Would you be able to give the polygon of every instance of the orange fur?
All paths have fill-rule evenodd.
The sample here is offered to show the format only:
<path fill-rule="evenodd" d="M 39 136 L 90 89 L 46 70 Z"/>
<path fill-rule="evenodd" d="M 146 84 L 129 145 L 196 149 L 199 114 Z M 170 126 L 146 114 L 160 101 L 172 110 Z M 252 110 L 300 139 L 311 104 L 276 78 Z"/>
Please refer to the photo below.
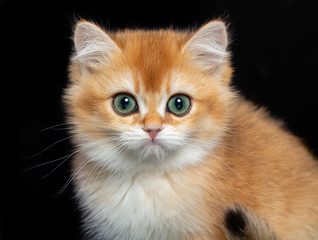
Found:
<path fill-rule="evenodd" d="M 256 215 L 264 219 L 275 232 L 280 239 L 318 239 L 318 164 L 300 140 L 287 131 L 282 124 L 269 116 L 263 108 L 257 108 L 251 103 L 241 98 L 229 87 L 232 71 L 228 57 L 224 60 L 219 69 L 220 74 L 208 72 L 193 63 L 191 54 L 181 50 L 194 33 L 169 30 L 158 31 L 128 30 L 109 34 L 110 38 L 115 42 L 121 51 L 112 53 L 110 62 L 87 71 L 81 68 L 80 63 L 74 61 L 70 67 L 70 76 L 71 82 L 65 94 L 69 123 L 73 125 L 74 142 L 76 146 L 88 145 L 92 140 L 101 140 L 113 130 L 118 130 L 118 126 L 127 126 L 127 129 L 149 126 L 172 126 L 180 130 L 184 128 L 193 131 L 191 138 L 205 142 L 215 135 L 219 136 L 217 146 L 199 163 L 176 169 L 167 170 L 157 173 L 155 169 L 149 170 L 149 178 L 144 177 L 152 182 L 152 174 L 168 180 L 173 190 L 168 205 L 178 207 L 183 201 L 189 201 L 186 205 L 188 213 L 181 212 L 186 220 L 188 214 L 195 215 L 192 219 L 198 228 L 188 233 L 188 239 L 226 239 L 222 229 L 224 209 L 236 203 L 254 211 Z M 92 195 L 99 191 L 100 186 L 95 182 L 103 182 L 107 186 L 107 178 L 114 170 L 91 161 L 87 164 L 85 153 L 81 152 L 74 158 L 73 165 L 75 176 L 74 184 L 81 199 L 85 194 Z M 128 81 L 132 81 L 136 99 L 141 98 L 149 111 L 144 114 L 138 112 L 130 116 L 119 116 L 112 110 L 112 101 L 115 94 L 126 86 Z M 166 112 L 163 117 L 156 110 L 165 94 L 169 95 L 174 88 L 181 89 L 175 93 L 184 93 L 190 96 L 192 103 L 190 113 L 180 118 Z M 152 189 L 147 189 L 150 195 L 158 194 Z M 104 201 L 97 197 L 96 201 Z M 108 129 L 102 135 L 103 129 Z"/>

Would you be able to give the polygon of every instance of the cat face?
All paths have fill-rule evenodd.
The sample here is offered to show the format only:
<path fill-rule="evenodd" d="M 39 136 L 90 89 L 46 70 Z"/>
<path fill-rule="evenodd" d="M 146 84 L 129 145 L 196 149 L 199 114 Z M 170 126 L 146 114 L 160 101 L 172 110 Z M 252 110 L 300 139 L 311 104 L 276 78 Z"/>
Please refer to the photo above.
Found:
<path fill-rule="evenodd" d="M 126 31 L 108 35 L 96 25 L 86 22 L 79 22 L 74 33 L 75 52 L 70 69 L 71 82 L 65 94 L 69 122 L 73 127 L 72 133 L 74 142 L 78 149 L 87 159 L 113 171 L 135 172 L 140 171 L 176 169 L 189 165 L 197 164 L 219 144 L 225 131 L 230 102 L 233 95 L 227 83 L 230 78 L 231 70 L 226 60 L 227 56 L 226 49 L 227 42 L 225 28 L 221 21 L 213 21 L 203 27 L 195 34 L 170 30 L 152 31 Z"/>

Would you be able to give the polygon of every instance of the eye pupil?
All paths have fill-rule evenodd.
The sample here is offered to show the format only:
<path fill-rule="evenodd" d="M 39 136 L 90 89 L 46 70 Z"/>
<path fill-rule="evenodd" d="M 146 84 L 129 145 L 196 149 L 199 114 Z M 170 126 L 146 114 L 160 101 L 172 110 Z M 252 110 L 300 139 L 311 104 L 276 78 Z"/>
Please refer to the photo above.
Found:
<path fill-rule="evenodd" d="M 183 102 L 182 99 L 178 98 L 176 98 L 175 103 L 175 107 L 179 110 L 181 110 L 183 106 Z"/>
<path fill-rule="evenodd" d="M 121 101 L 121 103 L 120 101 L 122 109 L 126 109 L 129 105 L 129 101 L 128 97 L 124 97 Z"/>

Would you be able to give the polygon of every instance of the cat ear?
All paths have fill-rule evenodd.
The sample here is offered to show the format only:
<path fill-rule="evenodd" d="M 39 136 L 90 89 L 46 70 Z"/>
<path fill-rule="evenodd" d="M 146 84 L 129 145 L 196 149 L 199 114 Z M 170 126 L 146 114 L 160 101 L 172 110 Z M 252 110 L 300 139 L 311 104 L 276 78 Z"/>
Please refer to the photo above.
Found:
<path fill-rule="evenodd" d="M 101 28 L 94 24 L 86 21 L 80 21 L 76 26 L 74 33 L 75 56 L 73 57 L 73 61 L 77 61 L 81 63 L 84 67 L 93 68 L 101 65 L 107 63 L 110 57 L 111 53 L 121 50 L 119 48 L 116 44 Z"/>
<path fill-rule="evenodd" d="M 187 51 L 193 56 L 193 60 L 206 70 L 213 72 L 217 69 L 220 64 L 224 61 L 224 58 L 229 54 L 226 52 L 227 44 L 228 44 L 226 28 L 225 24 L 222 21 L 216 20 L 208 23 L 199 29 L 188 41 L 184 46 L 183 51 Z"/>

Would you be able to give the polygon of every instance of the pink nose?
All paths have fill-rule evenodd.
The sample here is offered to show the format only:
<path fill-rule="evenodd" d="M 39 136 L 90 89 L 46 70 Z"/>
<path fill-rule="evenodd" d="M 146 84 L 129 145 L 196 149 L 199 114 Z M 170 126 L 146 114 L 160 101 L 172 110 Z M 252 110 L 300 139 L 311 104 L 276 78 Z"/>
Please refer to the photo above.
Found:
<path fill-rule="evenodd" d="M 149 135 L 152 141 L 154 141 L 158 134 L 162 129 L 163 128 L 143 128 L 144 131 L 148 132 Z"/>

